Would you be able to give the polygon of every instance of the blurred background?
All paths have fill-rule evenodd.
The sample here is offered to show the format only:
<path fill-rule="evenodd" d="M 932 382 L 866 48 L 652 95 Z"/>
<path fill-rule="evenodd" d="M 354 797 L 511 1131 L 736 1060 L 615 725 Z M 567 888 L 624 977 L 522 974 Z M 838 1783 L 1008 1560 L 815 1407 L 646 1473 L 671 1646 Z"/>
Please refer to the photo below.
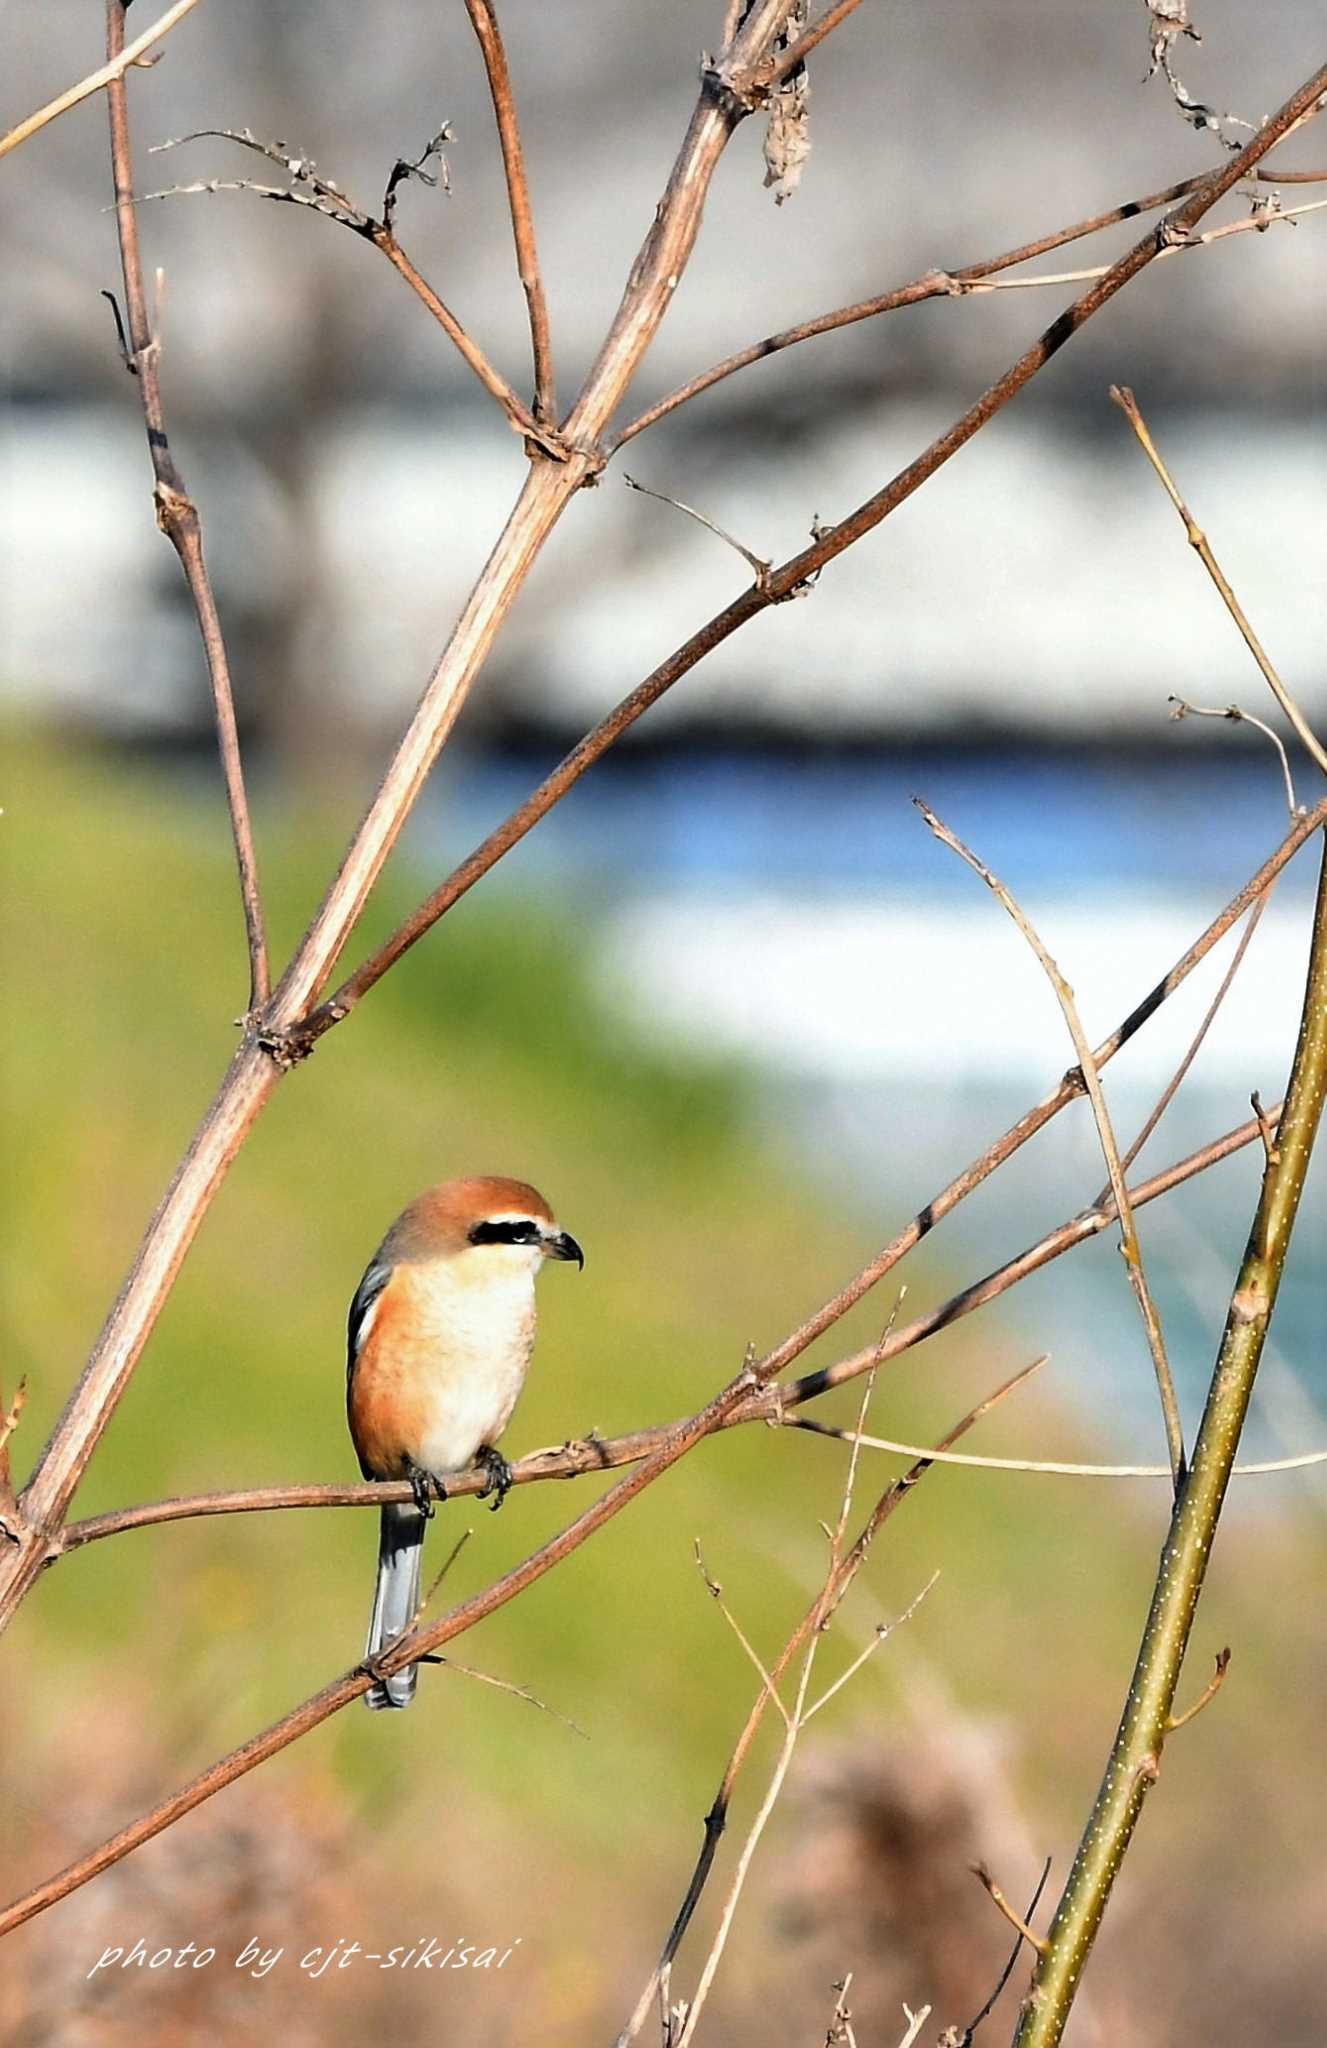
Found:
<path fill-rule="evenodd" d="M 537 1368 L 507 1440 L 512 1450 L 680 1415 L 807 1313 L 1063 1071 L 1071 1056 L 1051 991 L 999 907 L 917 818 L 920 793 L 1020 895 L 1103 1038 L 1271 851 L 1287 825 L 1276 756 L 1248 726 L 1166 721 L 1168 694 L 1266 713 L 1263 685 L 1106 388 L 1128 383 L 1272 657 L 1321 730 L 1324 241 L 1314 216 L 1158 263 L 884 528 L 690 674 L 280 1092 L 229 1176 L 79 1498 L 78 1513 L 205 1487 L 353 1477 L 340 1375 L 345 1303 L 384 1224 L 421 1185 L 477 1167 L 533 1178 L 590 1252 L 585 1275 L 546 1282 Z M 811 1436 L 734 1432 L 695 1455 L 565 1566 L 459 1646 L 463 1662 L 534 1691 L 581 1730 L 449 1670 L 404 1718 L 347 1714 L 11 1940 L 0 2019 L 23 2042 L 366 2039 L 390 2023 L 432 2038 L 612 2039 L 659 1949 L 756 1678 L 697 1575 L 693 1540 L 763 1654 L 772 1657 L 817 1585 L 844 1452 Z M 141 422 L 101 290 L 119 287 L 102 107 L 89 102 L 7 159 L 0 675 L 4 712 L 6 1387 L 29 1380 L 15 1465 L 34 1459 L 233 1042 L 244 961 L 201 655 L 176 560 L 153 526 Z M 277 957 L 299 936 L 519 484 L 521 448 L 400 280 L 345 229 L 245 192 L 174 196 L 143 210 L 145 262 L 161 267 L 166 419 L 204 530 L 231 651 Z M 965 2021 L 998 1975 L 1007 1930 L 966 1871 L 981 1856 L 1021 1895 L 1052 1853 L 1056 1895 L 1113 1731 L 1164 1525 L 1165 1487 L 934 1472 L 889 1530 L 825 1654 L 831 1675 L 940 1568 L 928 1601 L 809 1731 L 713 1995 L 714 2039 L 820 2038 L 847 1970 L 861 2040 L 898 2037 L 901 1999 Z M 865 5 L 812 61 L 812 157 L 796 196 L 776 209 L 749 122 L 717 174 L 698 249 L 626 413 L 760 335 L 940 267 L 958 267 L 1211 166 L 1221 140 L 1185 124 L 1149 60 L 1143 4 Z M 1237 1486 L 1195 1636 L 1190 1687 L 1225 1641 L 1236 1656 L 1220 1705 L 1172 1747 L 1069 2038 L 1322 2039 L 1322 1650 L 1310 1622 L 1324 1553 L 1323 1480 L 1312 1473 Z M 88 1548 L 49 1573 L 12 1630 L 3 1698 L 10 1893 L 45 1875 L 358 1656 L 372 1582 L 372 1519 L 353 1512 L 188 1523 Z M 482 68 L 462 8 L 301 9 L 200 5 L 132 84 L 139 191 L 269 170 L 218 138 L 152 157 L 147 146 L 204 126 L 281 139 L 375 211 L 390 167 L 450 121 L 449 190 L 403 187 L 397 228 L 412 257 L 523 392 L 528 345 Z M 570 506 L 508 624 L 353 946 L 356 957 L 518 802 L 586 727 L 748 579 L 729 549 L 676 510 L 624 489 L 618 464 Z M 778 560 L 882 484 L 974 399 L 1074 293 L 1074 285 L 940 300 L 794 348 L 720 385 L 630 446 L 625 467 Z M 713 1 L 645 11 L 509 0 L 501 14 L 523 121 L 564 406 L 589 366 L 662 187 L 722 12 Z M 1053 1357 L 972 1447 L 1042 1457 L 1161 1456 L 1150 1365 L 1117 1255 L 1105 1236 L 890 1370 L 873 1412 L 882 1433 L 926 1441 L 1035 1352 Z M 1311 850 L 1281 880 L 1233 993 L 1142 1168 L 1175 1159 L 1281 1092 L 1294 1039 L 1313 883 Z M 1192 1430 L 1258 1183 L 1247 1151 L 1139 1219 Z M 1079 1104 L 923 1245 L 902 1275 L 917 1314 L 1087 1203 L 1105 1174 Z M 1321 61 L 1319 8 L 1211 3 L 1174 60 L 1194 98 L 1256 125 Z M 1322 1444 L 1325 1173 L 1312 1175 L 1247 1441 L 1252 1456 Z M 58 0 L 37 14 L 0 13 L 6 126 L 100 61 L 100 8 Z M 498 1520 L 459 1506 L 435 1530 L 475 1529 L 439 1600 L 484 1584 L 589 1500 L 590 1482 L 522 1491 Z M 1228 939 L 1108 1074 L 1116 1125 L 1130 1137 L 1180 1058 L 1230 958 Z M 295 1956 L 340 1938 L 383 1949 L 429 1936 L 518 1949 L 501 1977 L 300 1973 Z M 86 1971 L 137 1938 L 217 1945 L 220 1963 L 190 1977 Z M 1108 260 L 1138 234 L 1131 222 L 1034 265 L 1054 273 Z M 868 1301 L 815 1359 L 872 1341 L 894 1296 Z M 228 1962 L 252 1937 L 287 1954 L 260 1982 Z M 1278 167 L 1327 164 L 1312 127 L 1277 153 Z M 760 1797 L 763 1751 L 741 1791 L 735 1831 Z"/>

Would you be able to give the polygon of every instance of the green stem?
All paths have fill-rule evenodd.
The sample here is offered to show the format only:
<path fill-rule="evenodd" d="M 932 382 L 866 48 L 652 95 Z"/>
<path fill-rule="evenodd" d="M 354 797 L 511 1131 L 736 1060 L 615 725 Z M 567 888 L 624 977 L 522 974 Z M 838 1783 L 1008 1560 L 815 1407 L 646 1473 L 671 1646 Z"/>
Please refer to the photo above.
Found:
<path fill-rule="evenodd" d="M 1324 843 L 1305 1000 L 1285 1105 L 1266 1164 L 1257 1211 L 1238 1276 L 1187 1480 L 1178 1495 L 1125 1708 L 1104 1777 L 1024 2005 L 1013 2048 L 1052 2048 L 1059 2042 L 1086 1961 L 1148 1790 L 1157 1778 L 1179 1676 L 1217 1525 L 1278 1289 L 1303 1183 L 1327 1092 L 1327 847 Z"/>

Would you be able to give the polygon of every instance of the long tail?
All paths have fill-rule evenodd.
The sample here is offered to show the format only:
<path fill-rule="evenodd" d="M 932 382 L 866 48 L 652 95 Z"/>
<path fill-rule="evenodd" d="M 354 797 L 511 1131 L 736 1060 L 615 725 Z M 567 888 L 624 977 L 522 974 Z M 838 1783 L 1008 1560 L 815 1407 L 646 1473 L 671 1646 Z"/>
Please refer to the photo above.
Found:
<path fill-rule="evenodd" d="M 393 1504 L 381 1509 L 378 1572 L 366 1654 L 374 1657 L 411 1625 L 419 1605 L 422 1550 L 426 1524 L 423 1516 L 411 1506 Z M 365 1697 L 370 1709 L 405 1709 L 413 1699 L 417 1681 L 417 1667 L 411 1666 L 373 1685 Z"/>

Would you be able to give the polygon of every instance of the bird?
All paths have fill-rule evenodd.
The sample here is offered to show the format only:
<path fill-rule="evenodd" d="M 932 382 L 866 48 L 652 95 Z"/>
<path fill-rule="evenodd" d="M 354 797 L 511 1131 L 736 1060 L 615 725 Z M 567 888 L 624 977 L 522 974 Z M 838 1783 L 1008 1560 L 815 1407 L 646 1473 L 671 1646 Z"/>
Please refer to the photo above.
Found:
<path fill-rule="evenodd" d="M 378 1570 L 366 1655 L 369 1664 L 412 1623 L 418 1610 L 422 1548 L 433 1497 L 445 1499 L 445 1480 L 477 1459 L 487 1468 L 483 1496 L 500 1508 L 513 1477 L 497 1446 L 524 1384 L 535 1336 L 535 1275 L 546 1259 L 584 1263 L 582 1247 L 555 1219 L 544 1198 L 527 1182 L 496 1175 L 450 1179 L 423 1192 L 397 1216 L 371 1258 L 353 1298 L 348 1318 L 347 1409 L 350 1434 L 366 1480 L 410 1480 L 414 1501 L 382 1506 Z M 370 1709 L 403 1709 L 416 1694 L 417 1666 L 375 1680 L 365 1699 Z"/>

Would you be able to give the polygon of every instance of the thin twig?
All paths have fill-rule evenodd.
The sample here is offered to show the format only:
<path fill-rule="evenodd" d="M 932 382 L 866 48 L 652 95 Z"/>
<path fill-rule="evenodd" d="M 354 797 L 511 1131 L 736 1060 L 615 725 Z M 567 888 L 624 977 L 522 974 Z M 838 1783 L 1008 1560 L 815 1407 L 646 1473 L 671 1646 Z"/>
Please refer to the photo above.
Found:
<path fill-rule="evenodd" d="M 1021 1938 L 1039 1954 L 1044 1952 L 1046 1942 L 1032 1931 L 1025 1918 L 1019 1914 L 984 1864 L 977 1864 L 970 1867 L 993 1902 Z"/>
<path fill-rule="evenodd" d="M 504 1680 L 447 1657 L 431 1655 L 422 1660 L 442 1666 L 489 1686 L 503 1691 L 529 1704 L 559 1722 L 582 1739 L 589 1740 L 587 1733 L 571 1718 L 550 1706 L 536 1695 L 530 1687 Z"/>
<path fill-rule="evenodd" d="M 257 137 L 246 129 L 204 128 L 156 144 L 150 154 L 160 154 L 208 137 L 230 141 L 282 167 L 293 181 L 289 187 L 263 185 L 251 180 L 206 179 L 144 195 L 144 202 L 198 193 L 247 192 L 265 200 L 302 205 L 344 226 L 379 249 L 441 327 L 476 378 L 501 407 L 514 430 L 552 454 L 561 454 L 561 445 L 535 418 L 456 315 L 418 270 L 397 239 L 390 217 L 379 218 L 358 204 L 336 183 L 320 173 L 313 159 Z"/>
<path fill-rule="evenodd" d="M 1282 1274 L 1301 1193 L 1327 1093 L 1327 848 L 1325 842 L 1314 918 L 1306 992 L 1284 1109 L 1277 1128 L 1277 1159 L 1267 1161 L 1251 1232 L 1238 1274 L 1187 1481 L 1177 1497 L 1125 1706 L 1101 1785 L 1024 2005 L 1015 2048 L 1056 2048 L 1147 1792 L 1157 1779 L 1179 1677 Z"/>
<path fill-rule="evenodd" d="M 1327 774 L 1327 753 L 1289 690 L 1285 686 L 1258 639 L 1214 555 L 1203 530 L 1198 525 L 1173 480 L 1155 444 L 1131 389 L 1112 385 L 1110 395 L 1125 414 L 1185 528 L 1189 543 L 1199 556 L 1275 698 L 1319 768 Z"/>
<path fill-rule="evenodd" d="M 911 1619 L 937 1582 L 940 1575 L 938 1568 L 904 1610 L 890 1622 L 876 1624 L 870 1641 L 846 1669 L 804 1712 L 801 1718 L 803 1726 L 840 1691 L 898 1628 Z M 950 1454 L 942 1453 L 932 1458 L 923 1447 L 918 1455 L 934 1463 L 949 1462 Z M 872 1439 L 859 1434 L 854 1437 L 855 1445 L 869 1444 Z"/>
<path fill-rule="evenodd" d="M 1289 813 L 1292 820 L 1301 814 L 1302 807 L 1297 802 L 1289 763 L 1285 746 L 1273 728 L 1236 704 L 1220 707 L 1199 706 L 1175 695 L 1170 695 L 1167 700 L 1172 707 L 1171 717 L 1178 722 L 1189 716 L 1215 718 L 1236 723 L 1248 723 L 1264 734 L 1276 749 L 1282 774 Z"/>
<path fill-rule="evenodd" d="M 1273 883 L 1254 903 L 1227 970 L 1182 1059 L 1121 1160 L 1121 1170 L 1127 1173 L 1160 1123 L 1198 1054 L 1239 970 L 1272 893 Z M 1095 1197 L 1092 1206 L 1100 1209 L 1111 1193 L 1109 1180 Z"/>
<path fill-rule="evenodd" d="M 918 2041 L 922 2028 L 930 2017 L 932 2012 L 932 2005 L 921 2006 L 915 2013 L 904 2002 L 903 2009 L 907 2023 L 906 2029 L 896 2048 L 914 2048 L 914 2044 Z"/>
<path fill-rule="evenodd" d="M 556 423 L 556 397 L 548 314 L 537 251 L 522 142 L 505 50 L 491 0 L 465 0 L 466 9 L 481 48 L 491 95 L 504 164 L 518 272 L 527 301 L 535 376 L 534 418 L 543 426 L 551 429 Z"/>
<path fill-rule="evenodd" d="M 933 833 L 962 858 L 995 894 L 1034 952 L 1056 995 L 1078 1058 L 1108 1170 L 1121 1232 L 1121 1243 L 1130 1283 L 1139 1305 L 1156 1376 L 1175 1485 L 1178 1491 L 1186 1468 L 1181 1419 L 1161 1326 L 1145 1273 L 1137 1230 L 1109 1113 L 1092 1050 L 1078 1014 L 1073 991 L 1024 912 L 1002 881 L 919 799 L 913 799 Z"/>
<path fill-rule="evenodd" d="M 10 1440 L 20 1420 L 26 1401 L 27 1383 L 25 1378 L 21 1378 L 16 1387 L 13 1401 L 6 1410 L 3 1405 L 3 1395 L 0 1391 L 0 1499 L 12 1506 L 13 1498 Z"/>
<path fill-rule="evenodd" d="M 1160 254 L 1160 260 L 1205 248 L 1232 236 L 1249 232 L 1263 234 L 1279 223 L 1294 225 L 1300 216 L 1327 209 L 1327 201 L 1318 201 L 1291 208 L 1274 207 L 1255 200 L 1254 211 L 1201 233 L 1192 233 L 1170 241 Z M 1039 272 L 1016 278 L 991 277 L 965 282 L 955 296 L 976 297 L 992 293 L 1051 287 L 1083 282 L 1105 275 L 1108 265 L 1099 265 L 1058 272 Z"/>
<path fill-rule="evenodd" d="M 1194 1720 L 1212 1701 L 1223 1685 L 1231 1663 L 1231 1650 L 1227 1647 L 1216 1654 L 1214 1673 L 1198 1698 L 1189 1708 L 1179 1715 L 1170 1714 L 1167 1721 L 1167 1733 L 1173 1733 Z"/>
<path fill-rule="evenodd" d="M 19 123 L 0 139 L 0 159 L 42 128 L 113 81 L 122 78 L 126 70 L 139 64 L 144 52 L 161 39 L 197 4 L 197 0 L 176 0 L 174 4 L 152 25 L 108 62 Z"/>
<path fill-rule="evenodd" d="M 937 1452 L 929 1454 L 934 1462 L 972 1469 L 1039 1475 L 1115 1479 L 1174 1479 L 1169 1465 L 1113 1465 Z M 783 1425 L 909 1459 L 928 1454 L 925 1447 L 827 1424 L 810 1417 L 788 1417 Z M 1273 1459 L 1235 1464 L 1230 1477 L 1270 1476 L 1327 1464 L 1327 1449 Z"/>
<path fill-rule="evenodd" d="M 736 551 L 753 570 L 758 588 L 769 574 L 771 567 L 770 561 L 760 557 L 715 522 L 691 506 L 667 494 L 645 486 L 623 471 L 622 481 L 631 490 L 671 506 L 700 524 Z"/>
<path fill-rule="evenodd" d="M 771 1701 L 787 1724 L 788 1712 L 762 1660 L 724 1599 L 722 1586 L 713 1579 L 706 1566 L 698 1537 L 694 1545 L 696 1561 L 706 1587 L 768 1691 Z"/>
<path fill-rule="evenodd" d="M 957 2048 L 970 2048 L 977 2031 L 989 2016 L 1004 1990 L 1021 1954 L 1023 1939 L 1021 1932 L 1016 1939 L 1008 1959 L 992 1991 L 979 2011 L 963 2030 Z M 1052 1866 L 1052 1859 L 1047 1857 L 1031 1900 L 1023 1919 L 1030 1923 L 1039 1903 Z"/>
<path fill-rule="evenodd" d="M 149 321 L 133 192 L 133 164 L 126 88 L 122 69 L 107 85 L 115 211 L 126 299 L 127 361 L 136 376 L 154 477 L 157 522 L 176 550 L 193 602 L 207 665 L 241 893 L 249 961 L 249 1014 L 267 1001 L 270 985 L 265 929 L 251 821 L 241 759 L 228 657 L 203 549 L 201 521 L 175 461 L 166 432 L 159 377 L 160 341 Z M 106 45 L 111 65 L 124 55 L 124 0 L 106 0 Z"/>
<path fill-rule="evenodd" d="M 836 0 L 822 16 L 808 27 L 801 37 L 775 56 L 760 72 L 759 81 L 763 89 L 772 89 L 804 62 L 811 52 L 861 4 L 861 0 Z"/>

